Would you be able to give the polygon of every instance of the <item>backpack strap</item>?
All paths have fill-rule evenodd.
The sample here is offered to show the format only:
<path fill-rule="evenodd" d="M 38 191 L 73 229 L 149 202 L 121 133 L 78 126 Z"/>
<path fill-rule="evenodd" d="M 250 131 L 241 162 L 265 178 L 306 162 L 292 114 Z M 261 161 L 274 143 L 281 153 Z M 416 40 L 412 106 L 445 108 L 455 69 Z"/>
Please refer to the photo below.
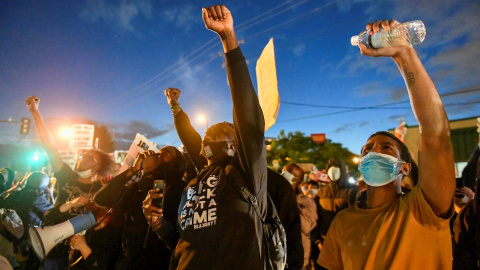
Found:
<path fill-rule="evenodd" d="M 265 222 L 264 218 L 262 217 L 260 209 L 259 209 L 257 197 L 250 192 L 245 186 L 240 186 L 234 183 L 232 183 L 232 184 L 237 191 L 241 194 L 243 198 L 253 206 L 256 213 L 262 222 L 263 225 Z"/>

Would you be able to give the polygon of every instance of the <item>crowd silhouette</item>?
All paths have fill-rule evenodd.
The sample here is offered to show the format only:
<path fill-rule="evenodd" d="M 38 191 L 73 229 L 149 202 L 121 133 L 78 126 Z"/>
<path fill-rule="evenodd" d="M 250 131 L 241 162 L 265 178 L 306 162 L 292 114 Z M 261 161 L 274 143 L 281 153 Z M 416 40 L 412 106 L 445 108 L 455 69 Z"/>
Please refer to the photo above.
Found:
<path fill-rule="evenodd" d="M 11 168 L 0 169 L 0 210 L 2 224 L 0 228 L 0 269 L 275 269 L 277 259 L 268 244 L 272 236 L 265 234 L 265 218 L 275 209 L 282 224 L 287 241 L 285 264 L 278 264 L 287 269 L 477 269 L 480 265 L 480 198 L 478 194 L 480 171 L 480 146 L 475 146 L 471 158 L 459 179 L 455 179 L 454 158 L 447 116 L 436 88 L 412 46 L 406 45 L 374 49 L 359 45 L 360 53 L 367 57 L 389 57 L 394 61 L 405 81 L 412 108 L 421 130 L 417 163 L 402 140 L 388 132 L 381 131 L 371 135 L 362 149 L 359 170 L 362 176 L 359 186 L 349 183 L 350 176 L 343 158 L 331 156 L 325 169 L 329 181 L 328 185 L 309 179 L 300 165 L 292 162 L 277 172 L 269 167 L 266 155 L 263 114 L 243 55 L 236 38 L 232 14 L 223 4 L 202 8 L 202 17 L 207 29 L 217 34 L 224 48 L 226 69 L 233 107 L 233 123 L 223 122 L 210 126 L 203 137 L 192 126 L 186 109 L 180 106 L 181 90 L 172 87 L 165 90 L 166 101 L 171 109 L 175 127 L 184 149 L 166 145 L 157 152 L 150 150 L 139 153 L 131 166 L 115 175 L 112 156 L 98 149 L 88 149 L 78 153 L 76 164 L 73 168 L 63 161 L 40 112 L 40 97 L 28 96 L 25 102 L 32 116 L 38 136 L 47 154 L 53 175 L 34 170 L 20 179 Z M 93 213 L 96 222 L 81 233 L 71 234 L 45 251 L 46 240 L 33 242 L 28 235 L 46 228 L 62 229 L 66 221 L 77 227 L 76 219 L 87 213 Z M 377 32 L 389 29 L 400 23 L 394 20 L 384 20 L 367 24 L 367 29 Z M 155 180 L 164 180 L 165 189 L 154 188 Z M 250 193 L 249 201 L 241 194 L 242 189 Z M 45 257 L 39 256 L 37 249 L 43 250 Z"/>

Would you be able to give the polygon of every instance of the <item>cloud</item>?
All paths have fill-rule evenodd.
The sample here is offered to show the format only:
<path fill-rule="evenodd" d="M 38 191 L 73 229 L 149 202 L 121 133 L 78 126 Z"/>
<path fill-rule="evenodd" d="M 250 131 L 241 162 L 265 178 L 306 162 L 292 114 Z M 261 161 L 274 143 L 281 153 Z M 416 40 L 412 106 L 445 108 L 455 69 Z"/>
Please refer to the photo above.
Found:
<path fill-rule="evenodd" d="M 446 107 L 446 111 L 449 116 L 458 115 L 462 115 L 462 118 L 465 112 L 469 113 L 470 117 L 472 116 L 471 112 L 475 112 L 476 110 L 478 113 L 478 105 L 468 104 L 469 105 L 453 106 L 448 106 Z"/>
<path fill-rule="evenodd" d="M 385 82 L 377 80 L 373 80 L 375 81 L 368 81 L 361 85 L 359 91 L 355 91 L 354 93 L 360 97 L 364 97 L 375 96 L 383 95 L 386 93 L 392 92 L 391 89 L 386 88 L 385 83 Z"/>
<path fill-rule="evenodd" d="M 363 122 L 346 123 L 332 131 L 332 133 L 339 133 L 351 131 L 355 129 L 357 127 L 362 127 L 366 126 L 370 124 L 370 122 L 366 121 L 361 121 Z"/>
<path fill-rule="evenodd" d="M 199 10 L 190 4 L 182 7 L 173 7 L 169 9 L 165 9 L 163 12 L 163 18 L 166 22 L 170 23 L 174 23 L 176 27 L 186 29 L 184 30 L 189 30 L 193 24 L 198 23 L 198 14 L 200 14 L 200 10 Z"/>
<path fill-rule="evenodd" d="M 295 56 L 299 56 L 303 55 L 304 52 L 306 48 L 306 45 L 303 43 L 296 45 L 292 50 Z"/>
<path fill-rule="evenodd" d="M 344 124 L 344 125 L 339 127 L 335 129 L 332 133 L 340 133 L 349 131 L 353 130 L 353 125 L 351 124 Z"/>
<path fill-rule="evenodd" d="M 408 93 L 405 87 L 403 88 L 396 88 L 392 89 L 391 94 L 391 99 L 394 101 L 403 101 L 408 99 Z"/>
<path fill-rule="evenodd" d="M 436 68 L 435 77 L 439 79 L 443 78 L 446 79 L 453 77 L 456 85 L 461 85 L 470 82 L 478 82 L 478 74 L 480 74 L 480 62 L 472 59 L 480 59 L 480 40 L 476 40 L 465 44 L 460 47 L 451 49 L 440 53 L 432 57 L 427 64 Z"/>
<path fill-rule="evenodd" d="M 371 123 L 367 121 L 363 121 L 359 123 L 358 126 L 358 127 L 362 127 L 366 126 L 370 124 Z"/>
<path fill-rule="evenodd" d="M 141 121 L 135 120 L 128 123 L 116 125 L 115 130 L 115 138 L 122 140 L 128 140 L 133 141 L 136 135 L 136 133 L 140 133 L 148 138 L 153 138 L 164 134 L 175 129 L 170 123 L 165 129 L 159 129 L 154 127 L 149 123 Z"/>
<path fill-rule="evenodd" d="M 401 118 L 404 119 L 404 115 L 392 115 L 388 117 L 388 120 L 395 120 L 399 122 L 400 117 Z"/>
<path fill-rule="evenodd" d="M 136 0 L 130 1 L 124 0 L 119 3 L 109 3 L 105 0 L 88 0 L 80 13 L 79 17 L 89 22 L 96 23 L 102 21 L 114 27 L 133 32 L 135 29 L 132 22 L 135 18 L 142 17 L 149 19 L 151 18 L 152 6 L 150 0 Z"/>

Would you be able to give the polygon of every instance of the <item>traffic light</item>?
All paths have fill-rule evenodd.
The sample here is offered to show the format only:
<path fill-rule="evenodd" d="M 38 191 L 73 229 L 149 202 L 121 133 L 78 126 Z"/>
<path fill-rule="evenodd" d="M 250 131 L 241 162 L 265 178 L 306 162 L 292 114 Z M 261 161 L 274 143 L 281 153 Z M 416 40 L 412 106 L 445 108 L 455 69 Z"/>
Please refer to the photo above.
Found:
<path fill-rule="evenodd" d="M 29 134 L 30 120 L 29 118 L 22 118 L 21 122 L 20 125 L 21 123 L 20 130 L 20 134 L 27 135 Z"/>
<path fill-rule="evenodd" d="M 33 170 L 39 170 L 48 164 L 48 158 L 45 152 L 36 151 L 32 153 L 29 153 L 28 157 L 28 161 Z"/>

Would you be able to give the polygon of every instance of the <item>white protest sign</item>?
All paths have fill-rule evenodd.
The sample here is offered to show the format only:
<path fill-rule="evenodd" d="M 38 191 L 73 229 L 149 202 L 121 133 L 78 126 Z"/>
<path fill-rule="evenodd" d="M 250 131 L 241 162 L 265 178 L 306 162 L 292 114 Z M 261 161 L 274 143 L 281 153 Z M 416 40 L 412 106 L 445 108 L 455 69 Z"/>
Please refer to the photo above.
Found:
<path fill-rule="evenodd" d="M 94 125 L 78 124 L 76 125 L 72 125 L 71 132 L 72 130 L 72 134 L 69 140 L 69 148 L 72 149 L 82 149 L 86 150 L 91 149 L 93 148 L 94 130 Z"/>
<path fill-rule="evenodd" d="M 275 124 L 279 109 L 280 103 L 278 89 L 274 49 L 273 37 L 266 46 L 257 62 L 256 69 L 257 83 L 259 102 L 263 112 L 265 121 L 265 131 L 274 124 Z"/>
<path fill-rule="evenodd" d="M 59 151 L 61 158 L 70 168 L 74 169 L 77 157 L 77 155 L 76 151 L 69 149 L 59 149 Z"/>
<path fill-rule="evenodd" d="M 123 162 L 128 154 L 128 151 L 120 150 L 115 150 L 114 153 L 114 157 L 115 163 L 123 163 Z"/>
<path fill-rule="evenodd" d="M 159 151 L 156 146 L 157 145 L 146 138 L 146 137 L 141 134 L 137 133 L 135 138 L 129 149 L 128 153 L 123 161 L 122 167 L 120 169 L 118 173 L 119 174 L 123 172 L 128 169 L 128 167 L 133 165 L 136 158 L 138 154 L 147 150 L 154 150 L 152 151 L 157 152 Z"/>

